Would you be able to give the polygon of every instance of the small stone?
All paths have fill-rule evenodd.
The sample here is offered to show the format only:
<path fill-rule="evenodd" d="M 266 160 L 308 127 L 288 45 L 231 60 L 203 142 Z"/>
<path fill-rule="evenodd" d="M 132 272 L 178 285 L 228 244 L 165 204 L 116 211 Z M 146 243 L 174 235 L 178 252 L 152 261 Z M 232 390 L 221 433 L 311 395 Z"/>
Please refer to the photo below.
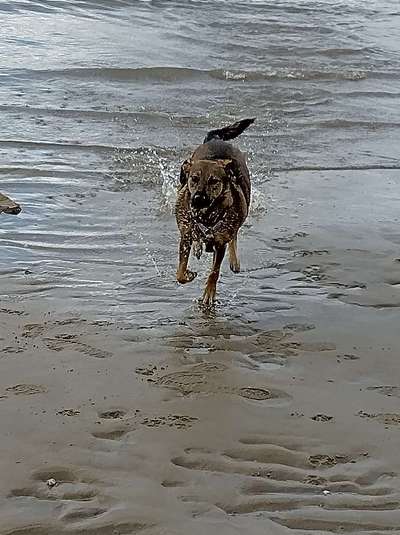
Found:
<path fill-rule="evenodd" d="M 46 483 L 49 488 L 52 488 L 57 485 L 57 481 L 53 478 L 49 478 L 51 479 L 48 479 Z"/>
<path fill-rule="evenodd" d="M 329 490 L 324 490 L 322 491 L 325 496 L 328 495 L 330 495 L 331 494 Z"/>
<path fill-rule="evenodd" d="M 5 213 L 18 215 L 21 211 L 21 207 L 16 203 L 12 200 L 6 196 L 0 193 L 0 213 L 4 212 Z"/>

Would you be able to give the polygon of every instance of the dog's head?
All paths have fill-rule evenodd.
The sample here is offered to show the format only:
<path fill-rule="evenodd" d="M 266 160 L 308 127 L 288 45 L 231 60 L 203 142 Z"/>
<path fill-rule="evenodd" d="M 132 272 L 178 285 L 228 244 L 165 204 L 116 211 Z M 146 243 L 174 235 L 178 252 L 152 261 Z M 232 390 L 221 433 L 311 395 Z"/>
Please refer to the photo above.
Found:
<path fill-rule="evenodd" d="M 181 184 L 183 179 L 187 184 L 190 195 L 191 203 L 192 208 L 197 209 L 208 208 L 216 199 L 222 195 L 227 186 L 229 180 L 232 174 L 232 160 L 197 160 L 193 162 L 188 161 L 183 164 L 181 172 Z"/>

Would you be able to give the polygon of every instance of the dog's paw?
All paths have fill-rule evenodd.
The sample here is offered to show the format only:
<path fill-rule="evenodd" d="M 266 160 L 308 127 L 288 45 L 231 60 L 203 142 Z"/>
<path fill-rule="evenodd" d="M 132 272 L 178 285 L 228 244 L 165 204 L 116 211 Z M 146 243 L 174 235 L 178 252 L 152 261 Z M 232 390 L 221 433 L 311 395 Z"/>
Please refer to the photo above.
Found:
<path fill-rule="evenodd" d="M 201 303 L 204 307 L 209 307 L 213 305 L 215 301 L 216 289 L 217 288 L 211 287 L 206 287 L 202 298 Z"/>
<path fill-rule="evenodd" d="M 239 261 L 233 262 L 231 260 L 230 264 L 230 268 L 233 273 L 239 273 L 240 271 L 240 263 Z"/>
<path fill-rule="evenodd" d="M 180 284 L 184 284 L 188 283 L 192 281 L 196 278 L 197 274 L 196 272 L 193 272 L 189 270 L 185 270 L 187 271 L 182 274 L 178 272 L 177 275 L 177 280 Z"/>

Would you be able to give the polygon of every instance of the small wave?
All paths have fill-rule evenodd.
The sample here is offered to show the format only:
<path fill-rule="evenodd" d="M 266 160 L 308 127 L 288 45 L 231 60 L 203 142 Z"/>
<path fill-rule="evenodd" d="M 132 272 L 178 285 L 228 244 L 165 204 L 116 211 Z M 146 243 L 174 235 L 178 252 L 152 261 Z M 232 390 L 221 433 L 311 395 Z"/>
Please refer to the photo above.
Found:
<path fill-rule="evenodd" d="M 367 72 L 359 70 L 341 71 L 307 70 L 285 69 L 272 69 L 269 71 L 260 71 L 246 72 L 248 71 L 217 70 L 210 73 L 212 77 L 235 81 L 246 81 L 281 80 L 322 80 L 361 80 L 367 78 Z"/>
<path fill-rule="evenodd" d="M 337 92 L 336 95 L 341 97 L 358 99 L 363 98 L 379 98 L 398 99 L 400 96 L 400 92 L 394 91 L 395 92 L 385 91 L 374 91 L 349 91 Z"/>
<path fill-rule="evenodd" d="M 29 2 L 16 0 L 12 1 L 6 1 L 2 0 L 0 3 L 0 12 L 9 13 L 19 13 L 46 14 L 63 13 L 63 12 L 75 14 L 76 16 L 88 18 L 96 18 L 100 14 L 113 14 L 113 12 L 126 5 L 125 0 L 114 0 L 108 6 L 106 2 L 97 2 L 93 0 L 79 0 L 79 2 L 73 2 L 66 0 L 59 0 L 55 1 L 51 0 L 30 0 Z M 140 3 L 142 0 L 136 0 Z"/>
<path fill-rule="evenodd" d="M 121 106 L 116 109 L 96 110 L 84 108 L 65 108 L 45 106 L 36 106 L 13 104 L 0 104 L 0 111 L 32 114 L 35 113 L 43 115 L 58 116 L 75 118 L 76 117 L 80 119 L 84 118 L 105 119 L 112 117 L 132 118 L 137 121 L 144 121 L 162 124 L 170 124 L 171 120 L 171 116 L 165 112 L 149 111 L 131 111 L 127 108 L 125 109 Z"/>
<path fill-rule="evenodd" d="M 366 54 L 370 54 L 374 52 L 374 48 L 353 48 L 349 47 L 335 48 L 333 47 L 331 48 L 315 49 L 311 48 L 310 50 L 312 54 L 317 54 L 335 59 L 339 57 L 346 56 L 355 56 L 353 55 L 365 56 Z"/>
<path fill-rule="evenodd" d="M 17 139 L 0 139 L 0 147 L 5 146 L 11 146 L 15 148 L 38 149 L 48 149 L 57 148 L 61 150 L 67 150 L 90 151 L 107 153 L 108 152 L 114 153 L 116 151 L 139 151 L 143 149 L 137 148 L 126 146 L 126 147 L 109 144 L 83 143 L 66 140 L 55 141 L 45 140 L 40 141 Z"/>
<path fill-rule="evenodd" d="M 331 120 L 320 121 L 312 123 L 313 126 L 317 126 L 323 128 L 336 128 L 340 129 L 349 128 L 364 128 L 374 130 L 384 128 L 384 129 L 391 128 L 400 128 L 400 122 L 394 122 L 374 121 L 370 121 L 338 119 L 333 119 Z M 309 123 L 307 127 L 311 126 Z"/>
<path fill-rule="evenodd" d="M 182 67 L 161 66 L 159 67 L 122 68 L 101 67 L 97 68 L 77 68 L 57 70 L 33 70 L 13 71 L 10 76 L 23 79 L 35 77 L 47 79 L 62 78 L 99 78 L 111 81 L 145 83 L 150 82 L 177 82 L 204 81 L 212 79 L 219 81 L 238 82 L 254 82 L 266 80 L 303 80 L 308 81 L 323 80 L 362 80 L 368 77 L 377 77 L 394 76 L 398 77 L 399 73 L 387 73 L 353 69 L 347 70 L 331 70 L 283 69 L 272 69 L 260 71 L 252 71 L 229 69 L 217 69 L 205 70 Z"/>
<path fill-rule="evenodd" d="M 200 70 L 182 67 L 164 67 L 159 67 L 120 68 L 114 67 L 84 68 L 77 68 L 57 70 L 39 71 L 33 71 L 40 77 L 59 77 L 82 78 L 98 78 L 119 81 L 127 81 L 146 82 L 150 81 L 157 82 L 166 82 L 185 81 L 195 79 L 207 78 L 209 75 L 209 71 Z"/>
<path fill-rule="evenodd" d="M 280 167 L 276 167 L 271 170 L 276 173 L 285 172 L 302 172 L 306 171 L 310 172 L 349 171 L 360 171 L 383 170 L 400 170 L 400 163 L 386 164 L 378 164 L 371 163 L 371 164 L 359 165 L 355 165 L 329 166 L 307 165 L 302 166 Z"/>

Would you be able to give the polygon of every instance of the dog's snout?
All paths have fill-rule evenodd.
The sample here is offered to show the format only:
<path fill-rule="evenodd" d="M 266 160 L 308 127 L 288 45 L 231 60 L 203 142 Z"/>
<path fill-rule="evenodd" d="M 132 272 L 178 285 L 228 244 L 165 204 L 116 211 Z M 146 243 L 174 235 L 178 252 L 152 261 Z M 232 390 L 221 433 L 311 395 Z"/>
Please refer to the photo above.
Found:
<path fill-rule="evenodd" d="M 196 192 L 193 196 L 191 200 L 191 203 L 194 208 L 202 208 L 208 205 L 208 200 L 206 194 L 202 192 Z"/>

